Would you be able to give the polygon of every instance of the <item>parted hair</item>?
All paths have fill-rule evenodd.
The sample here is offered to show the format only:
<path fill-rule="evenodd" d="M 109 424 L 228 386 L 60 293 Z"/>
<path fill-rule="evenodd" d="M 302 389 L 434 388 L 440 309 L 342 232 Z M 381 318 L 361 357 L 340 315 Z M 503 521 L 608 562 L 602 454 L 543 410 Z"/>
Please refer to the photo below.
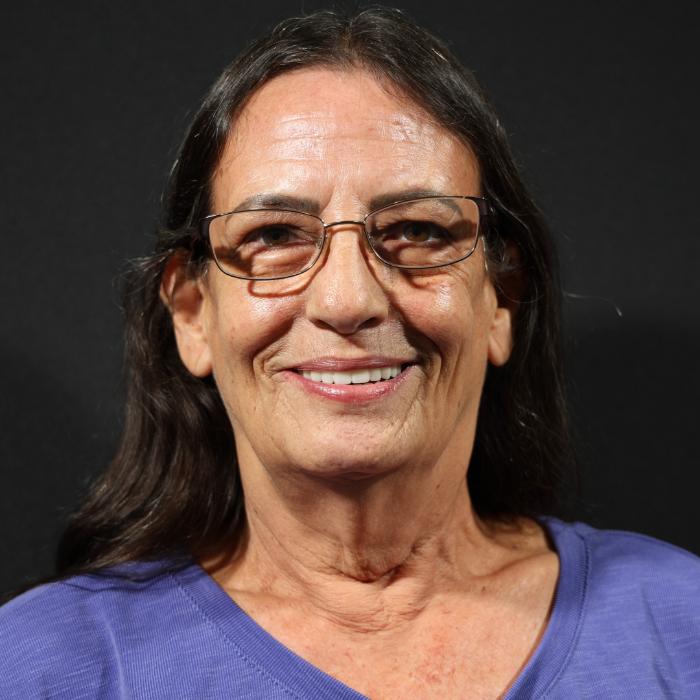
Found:
<path fill-rule="evenodd" d="M 246 513 L 235 454 L 235 436 L 213 377 L 195 378 L 183 365 L 178 354 L 170 314 L 158 295 L 164 269 L 172 255 L 180 255 L 195 276 L 211 261 L 196 232 L 199 220 L 210 213 L 211 180 L 232 126 L 248 98 L 267 81 L 286 72 L 309 67 L 369 71 L 384 87 L 420 106 L 436 122 L 467 143 L 478 161 L 483 193 L 496 211 L 484 231 L 489 270 L 501 299 L 515 310 L 513 354 L 503 367 L 488 367 L 467 479 L 473 506 L 482 518 L 503 519 L 559 512 L 562 487 L 572 464 L 560 342 L 560 286 L 552 238 L 542 216 L 522 182 L 502 125 L 475 79 L 442 42 L 396 9 L 372 8 L 349 15 L 326 11 L 286 20 L 246 48 L 224 71 L 205 97 L 186 134 L 168 180 L 154 253 L 133 262 L 123 280 L 126 400 L 123 432 L 117 453 L 102 475 L 93 482 L 80 507 L 70 518 L 58 547 L 57 575 L 92 571 L 134 560 L 213 555 L 236 543 L 242 532 Z"/>

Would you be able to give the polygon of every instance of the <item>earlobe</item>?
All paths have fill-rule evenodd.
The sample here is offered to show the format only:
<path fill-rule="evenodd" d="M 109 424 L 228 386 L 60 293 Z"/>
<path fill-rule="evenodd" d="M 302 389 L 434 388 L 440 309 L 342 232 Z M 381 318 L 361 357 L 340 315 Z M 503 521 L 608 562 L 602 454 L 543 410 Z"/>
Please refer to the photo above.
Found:
<path fill-rule="evenodd" d="M 506 307 L 498 306 L 495 311 L 489 335 L 488 352 L 488 359 L 491 364 L 495 366 L 502 366 L 507 362 L 511 355 L 513 342 L 512 337 L 512 311 Z"/>
<path fill-rule="evenodd" d="M 196 377 L 206 377 L 212 373 L 211 353 L 206 331 L 206 313 L 207 301 L 204 286 L 201 277 L 194 277 L 188 273 L 186 255 L 175 253 L 168 261 L 161 279 L 160 298 L 170 312 L 179 355 L 186 368 Z"/>

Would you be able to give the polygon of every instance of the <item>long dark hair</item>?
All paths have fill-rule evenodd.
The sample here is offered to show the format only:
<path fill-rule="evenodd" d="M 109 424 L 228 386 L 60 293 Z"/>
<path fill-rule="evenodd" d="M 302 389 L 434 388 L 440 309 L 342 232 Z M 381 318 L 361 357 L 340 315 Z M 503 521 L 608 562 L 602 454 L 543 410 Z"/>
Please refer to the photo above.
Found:
<path fill-rule="evenodd" d="M 205 98 L 190 127 L 170 176 L 155 253 L 134 263 L 125 281 L 124 304 L 126 320 L 126 409 L 124 431 L 118 451 L 105 473 L 94 483 L 81 508 L 71 518 L 58 548 L 57 571 L 59 575 L 96 570 L 130 560 L 212 555 L 238 541 L 244 521 L 243 497 L 236 464 L 234 434 L 214 381 L 189 375 L 178 356 L 169 312 L 158 297 L 163 268 L 174 253 L 182 256 L 193 275 L 200 272 L 207 255 L 193 234 L 199 219 L 209 213 L 210 181 L 235 118 L 251 94 L 270 79 L 285 72 L 312 66 L 367 70 L 386 86 L 422 106 L 435 120 L 471 146 L 480 166 L 483 190 L 498 212 L 485 234 L 491 273 L 501 294 L 517 307 L 512 358 L 503 368 L 488 368 L 468 477 L 469 490 L 477 514 L 500 519 L 557 512 L 559 494 L 571 457 L 560 349 L 560 290 L 555 252 L 543 218 L 525 188 L 515 166 L 504 131 L 475 80 L 444 44 L 396 10 L 375 7 L 348 17 L 329 11 L 285 21 L 246 49 L 222 74 Z"/>

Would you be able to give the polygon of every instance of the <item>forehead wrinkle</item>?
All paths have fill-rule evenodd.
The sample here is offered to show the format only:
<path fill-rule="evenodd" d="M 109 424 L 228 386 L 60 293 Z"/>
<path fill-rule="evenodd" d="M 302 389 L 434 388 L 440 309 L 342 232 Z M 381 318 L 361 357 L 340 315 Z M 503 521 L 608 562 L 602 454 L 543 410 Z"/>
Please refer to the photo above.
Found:
<path fill-rule="evenodd" d="M 372 161 L 378 158 L 373 149 L 364 150 L 361 146 L 369 146 L 387 141 L 379 134 L 363 138 L 358 150 L 358 140 L 353 134 L 341 135 L 328 135 L 310 139 L 304 136 L 299 136 L 292 138 L 278 138 L 268 141 L 265 147 L 255 149 L 255 165 L 247 173 L 260 172 L 272 167 L 276 172 L 288 166 L 296 168 L 312 162 L 339 160 L 343 162 L 343 168 L 354 170 L 361 168 L 363 162 Z M 393 142 L 393 171 L 414 170 L 416 157 L 423 155 L 432 156 L 436 148 L 436 142 L 426 143 L 419 139 L 415 141 Z M 217 169 L 217 175 L 223 176 L 226 169 L 233 168 L 238 158 L 245 157 L 247 149 L 245 145 L 241 149 L 233 148 L 227 149 Z"/>
<path fill-rule="evenodd" d="M 421 142 L 426 135 L 433 140 L 438 140 L 440 129 L 431 121 L 426 118 L 418 120 L 406 115 L 399 115 L 389 120 L 383 120 L 377 123 L 381 137 L 390 139 L 394 141 L 415 143 Z"/>
<path fill-rule="evenodd" d="M 273 134 L 273 138 L 278 139 L 321 137 L 330 135 L 334 135 L 337 130 L 337 120 L 327 113 L 321 112 L 308 112 L 301 114 L 293 114 L 285 115 L 279 119 L 274 121 Z"/>
<path fill-rule="evenodd" d="M 336 115 L 318 111 L 286 115 L 273 122 L 271 131 L 272 139 L 279 140 L 317 138 L 381 138 L 399 142 L 404 141 L 415 142 L 427 131 L 438 132 L 436 126 L 427 119 L 418 119 L 408 113 L 397 113 L 389 115 L 369 115 L 362 118 L 358 128 L 356 118 L 352 127 L 349 121 L 339 120 Z"/>
<path fill-rule="evenodd" d="M 342 190 L 350 180 L 359 176 L 365 183 L 367 163 L 385 185 L 389 184 L 383 174 L 389 166 L 390 179 L 396 183 L 392 190 L 401 189 L 405 181 L 415 184 L 416 166 L 432 162 L 430 182 L 418 183 L 436 190 L 435 184 L 449 181 L 449 173 L 439 166 L 457 144 L 469 152 L 464 162 L 467 173 L 479 180 L 479 164 L 469 162 L 474 151 L 458 135 L 436 122 L 434 118 L 413 102 L 400 99 L 387 109 L 380 99 L 376 111 L 372 106 L 363 114 L 350 97 L 342 101 L 347 107 L 308 104 L 301 107 L 296 102 L 298 94 L 280 95 L 278 90 L 269 94 L 264 86 L 233 121 L 223 153 L 215 172 L 222 199 L 241 186 L 245 194 L 270 189 L 270 177 L 274 177 L 275 185 L 287 180 L 291 186 L 316 192 L 322 182 L 323 189 Z M 390 163 L 379 154 L 383 146 L 391 149 Z M 324 162 L 328 165 L 321 170 L 318 165 Z M 473 185 L 464 190 L 472 194 Z M 363 193 L 362 199 L 369 198 L 369 193 Z"/>

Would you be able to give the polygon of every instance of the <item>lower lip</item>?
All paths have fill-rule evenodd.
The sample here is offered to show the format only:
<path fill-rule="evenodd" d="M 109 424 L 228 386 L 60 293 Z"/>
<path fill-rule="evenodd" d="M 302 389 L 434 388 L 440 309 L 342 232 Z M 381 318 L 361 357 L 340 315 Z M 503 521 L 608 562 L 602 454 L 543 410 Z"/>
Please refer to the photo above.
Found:
<path fill-rule="evenodd" d="M 382 398 L 391 394 L 398 389 L 412 371 L 413 365 L 409 365 L 394 378 L 376 382 L 370 382 L 363 384 L 329 384 L 311 380 L 294 371 L 284 371 L 285 376 L 291 381 L 297 382 L 304 390 L 314 395 L 343 403 L 365 403 Z"/>

